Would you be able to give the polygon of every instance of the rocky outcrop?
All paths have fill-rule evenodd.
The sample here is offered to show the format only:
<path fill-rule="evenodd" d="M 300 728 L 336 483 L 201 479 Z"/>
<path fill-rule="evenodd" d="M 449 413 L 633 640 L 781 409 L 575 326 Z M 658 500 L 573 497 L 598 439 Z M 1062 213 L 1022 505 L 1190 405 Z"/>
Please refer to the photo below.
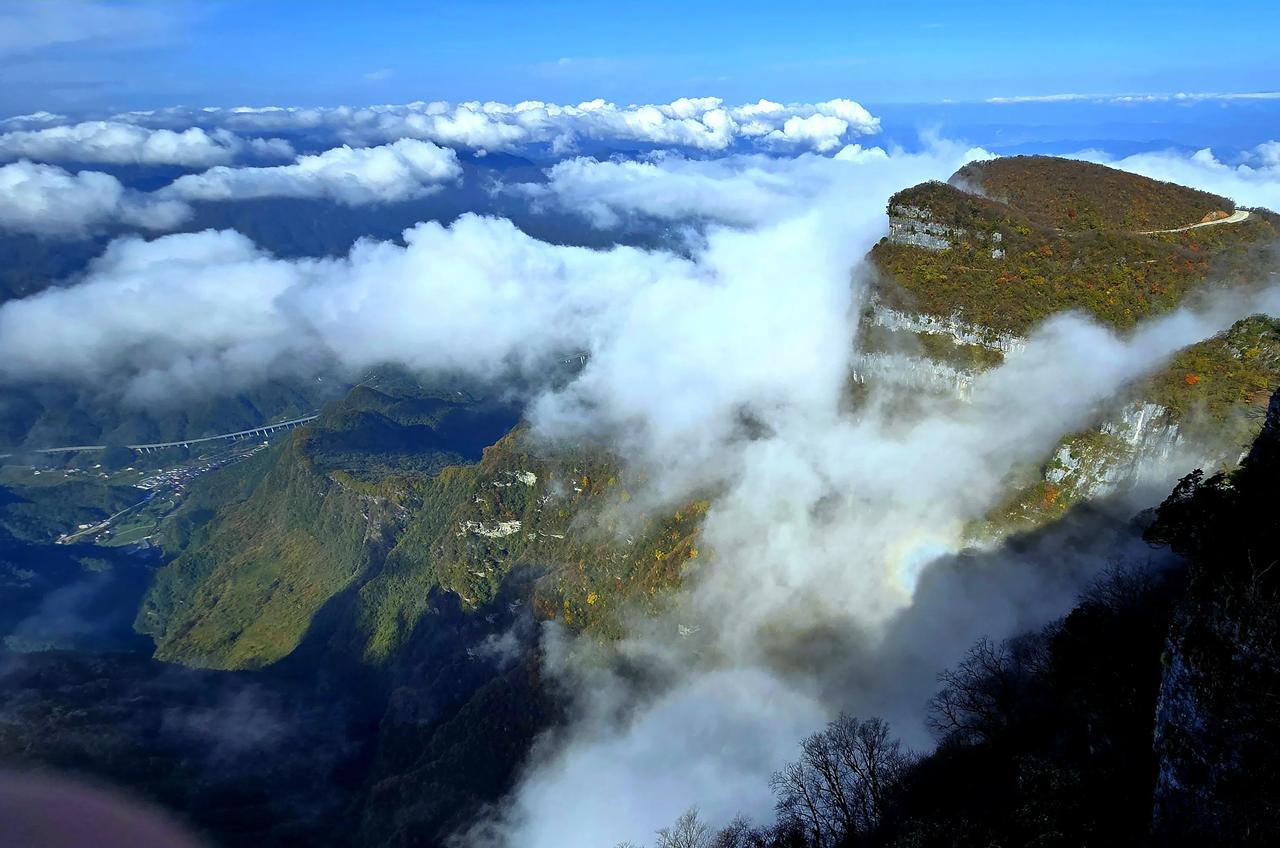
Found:
<path fill-rule="evenodd" d="M 971 232 L 963 228 L 945 224 L 937 221 L 931 209 L 905 204 L 894 204 L 889 207 L 889 240 L 897 244 L 913 246 L 933 251 L 947 250 L 957 243 L 970 240 L 987 241 L 989 236 L 981 231 Z M 1004 253 L 1002 248 L 1003 236 L 999 231 L 990 234 L 991 258 L 1001 258 Z"/>
<path fill-rule="evenodd" d="M 1046 465 L 1043 477 L 1046 482 L 1057 487 L 1072 500 L 1105 497 L 1138 479 L 1146 469 L 1162 468 L 1170 460 L 1181 441 L 1180 428 L 1165 407 L 1150 402 L 1136 401 L 1125 406 L 1117 417 L 1104 422 L 1097 430 L 1071 437 L 1063 442 Z"/>
<path fill-rule="evenodd" d="M 919 247 L 928 250 L 945 250 L 952 247 L 953 240 L 960 240 L 966 235 L 964 231 L 936 222 L 930 210 L 925 208 L 904 205 L 889 207 L 889 239 L 895 243 Z"/>
<path fill-rule="evenodd" d="M 957 315 L 943 317 L 897 310 L 873 301 L 868 312 L 868 322 L 873 326 L 896 332 L 923 333 L 946 336 L 956 345 L 976 345 L 1007 354 L 1023 349 L 1026 341 L 1020 336 L 964 321 Z"/>
<path fill-rule="evenodd" d="M 853 383 L 891 385 L 924 391 L 935 394 L 951 395 L 966 401 L 970 395 L 975 374 L 924 357 L 893 353 L 866 353 L 855 357 L 850 376 Z"/>

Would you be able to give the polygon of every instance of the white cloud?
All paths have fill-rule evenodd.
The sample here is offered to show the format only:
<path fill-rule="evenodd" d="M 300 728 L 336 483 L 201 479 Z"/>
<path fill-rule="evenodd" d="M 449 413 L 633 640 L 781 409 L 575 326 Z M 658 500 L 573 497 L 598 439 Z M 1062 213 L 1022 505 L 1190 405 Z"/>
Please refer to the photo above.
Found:
<path fill-rule="evenodd" d="M 177 131 L 166 129 L 151 129 L 119 121 L 90 121 L 71 125 L 18 130 L 0 134 L 0 159 L 27 158 L 40 161 L 65 161 L 83 163 L 162 165 L 205 167 L 226 163 L 241 157 L 281 158 L 293 156 L 293 150 L 287 142 L 278 139 L 242 138 L 227 130 L 217 129 L 210 131 L 195 127 Z"/>
<path fill-rule="evenodd" d="M 619 248 L 604 252 L 548 245 L 524 235 L 507 221 L 465 216 L 449 228 L 428 222 L 406 232 L 406 247 L 384 242 L 360 242 L 345 259 L 284 261 L 265 254 L 237 232 L 216 231 L 168 236 L 148 242 L 133 238 L 115 241 L 79 286 L 52 289 L 0 307 L 0 373 L 14 380 L 76 375 L 85 380 L 120 380 L 134 396 L 156 399 L 185 390 L 203 393 L 247 385 L 285 362 L 310 361 L 321 352 L 355 368 L 393 358 L 415 365 L 496 374 L 515 362 L 532 368 L 548 354 L 573 347 L 615 322 L 630 298 L 662 278 L 673 287 L 699 284 L 692 264 L 672 256 Z M 95 314 L 95 321 L 67 336 L 63 321 L 73 314 Z"/>
<path fill-rule="evenodd" d="M 831 150 L 854 138 L 879 132 L 879 120 L 854 101 L 841 99 L 812 104 L 779 104 L 766 102 L 730 107 L 717 98 L 681 98 L 668 104 L 622 106 L 598 99 L 573 106 L 530 101 L 513 104 L 493 102 L 417 102 L 405 105 L 317 108 L 275 107 L 238 107 L 233 109 L 167 110 L 145 115 L 119 115 L 117 119 L 157 126 L 197 123 L 248 132 L 327 131 L 352 144 L 377 144 L 405 137 L 425 139 L 449 146 L 483 150 L 515 150 L 528 145 L 552 145 L 557 152 L 571 151 L 583 139 L 722 152 L 740 143 L 780 151 Z"/>
<path fill-rule="evenodd" d="M 444 183 L 459 179 L 462 172 L 454 151 L 427 142 L 407 139 L 383 147 L 363 149 L 336 148 L 317 155 L 301 156 L 291 165 L 255 168 L 219 166 L 199 174 L 186 175 L 156 192 L 144 193 L 126 188 L 114 176 L 94 171 L 69 172 L 59 167 L 22 160 L 0 167 L 0 189 L 8 201 L 0 207 L 0 228 L 51 237 L 76 238 L 110 227 L 136 227 L 155 230 L 175 229 L 191 217 L 190 201 L 248 200 L 265 197 L 298 197 L 327 199 L 350 206 L 408 200 L 438 191 Z"/>
<path fill-rule="evenodd" d="M 11 116 L 0 121 L 0 125 L 11 126 L 20 129 L 26 129 L 32 126 L 45 126 L 52 123 L 61 123 L 67 121 L 66 116 L 41 110 L 33 113 Z"/>
<path fill-rule="evenodd" d="M 564 160 L 546 170 L 547 182 L 509 185 L 506 190 L 530 197 L 537 206 L 552 206 L 564 212 L 581 215 L 597 227 L 612 228 L 636 217 L 675 222 L 704 219 L 737 226 L 752 226 L 796 215 L 829 189 L 834 181 L 846 180 L 858 191 L 886 195 L 899 188 L 903 172 L 911 168 L 955 166 L 994 155 L 984 150 L 933 140 L 925 153 L 914 155 L 849 144 L 831 157 L 805 153 L 795 157 L 776 157 L 759 154 L 734 154 L 711 159 L 692 159 L 668 152 L 642 160 L 616 159 L 601 161 L 585 157 Z"/>
<path fill-rule="evenodd" d="M 108 226 L 133 226 L 162 230 L 177 227 L 190 216 L 190 209 L 181 202 L 159 199 L 126 189 L 116 178 L 106 174 L 90 171 L 71 173 L 59 167 L 23 161 L 0 166 L 0 195 L 5 199 L 0 205 L 0 228 L 50 237 L 81 237 Z"/>
<path fill-rule="evenodd" d="M 692 160 L 671 154 L 647 161 L 621 160 L 597 161 L 586 156 L 562 161 L 547 170 L 548 182 L 511 185 L 507 190 L 526 195 L 540 206 L 549 205 L 582 216 L 599 228 L 611 228 L 634 216 L 676 221 L 705 218 L 737 225 L 750 225 L 781 213 L 794 211 L 795 204 L 809 199 L 829 183 L 829 174 L 819 173 L 827 164 L 825 160 L 806 174 L 807 156 L 794 160 L 781 160 L 760 155 L 734 156 L 708 160 Z"/>
<path fill-rule="evenodd" d="M 1060 93 L 1043 95 L 1000 96 L 988 98 L 986 102 L 997 104 L 1076 102 L 1117 103 L 1162 102 L 1191 103 L 1212 101 L 1263 100 L 1280 99 L 1280 92 L 1264 91 L 1262 92 L 1194 92 L 1115 94 Z"/>
<path fill-rule="evenodd" d="M 157 194 L 193 201 L 243 200 L 268 196 L 326 198 L 350 206 L 412 199 L 436 191 L 446 182 L 456 180 L 463 173 L 454 151 L 411 138 L 380 147 L 354 149 L 344 146 L 316 155 L 301 155 L 293 164 L 270 167 L 235 167 L 219 166 L 203 173 L 182 176 Z"/>
<path fill-rule="evenodd" d="M 758 815 L 770 809 L 764 791 L 770 772 L 795 755 L 796 726 L 842 709 L 886 716 L 916 744 L 927 739 L 918 723 L 936 672 L 983 634 L 1000 638 L 1066 611 L 1074 590 L 1116 551 L 1065 546 L 1049 552 L 1058 571 L 1072 575 L 1055 586 L 1036 569 L 1035 555 L 1013 553 L 993 574 L 969 573 L 974 595 L 932 600 L 946 610 L 911 615 L 923 573 L 965 544 L 963 526 L 1000 502 L 1010 476 L 1040 461 L 1064 434 L 1091 424 L 1099 407 L 1183 346 L 1198 341 L 1251 311 L 1280 311 L 1275 289 L 1265 296 L 1207 314 L 1184 312 L 1150 323 L 1126 340 L 1075 316 L 1056 319 L 1037 332 L 1025 351 L 979 381 L 971 405 L 941 402 L 904 421 L 874 407 L 854 421 L 839 414 L 840 392 L 833 374 L 819 373 L 822 389 L 806 388 L 762 408 L 770 436 L 709 456 L 695 450 L 679 459 L 685 466 L 733 470 L 727 490 L 713 503 L 702 542 L 718 554 L 715 565 L 702 571 L 685 606 L 618 648 L 632 666 L 655 666 L 675 681 L 655 692 L 587 673 L 569 689 L 584 693 L 574 730 L 540 751 L 523 784 L 487 835 L 501 845 L 578 848 L 641 839 L 695 803 L 711 821 L 722 822 L 743 809 Z M 552 668 L 581 675 L 580 660 L 561 661 L 551 652 Z M 727 737 L 703 727 L 708 716 L 725 719 Z M 582 828 L 563 829 L 563 810 L 571 806 Z M 694 638 L 678 637 L 676 622 L 698 627 Z M 895 617 L 906 614 L 911 627 L 895 628 Z"/>

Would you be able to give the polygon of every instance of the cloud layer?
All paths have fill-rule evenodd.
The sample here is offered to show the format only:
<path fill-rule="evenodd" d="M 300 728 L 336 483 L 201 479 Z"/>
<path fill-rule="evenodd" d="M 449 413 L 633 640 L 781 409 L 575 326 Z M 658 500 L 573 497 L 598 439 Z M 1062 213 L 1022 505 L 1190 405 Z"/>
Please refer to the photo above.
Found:
<path fill-rule="evenodd" d="M 173 230 L 192 218 L 191 202 L 247 201 L 267 197 L 312 198 L 354 206 L 404 201 L 428 195 L 461 178 L 462 170 L 454 151 L 427 142 L 409 139 L 375 148 L 339 147 L 317 155 L 299 156 L 293 164 L 267 167 L 218 166 L 204 172 L 182 176 L 169 185 L 147 194 L 124 187 L 113 175 L 87 170 L 73 174 L 57 166 L 23 161 L 0 166 L 0 190 L 6 191 L 11 201 L 0 208 L 0 229 L 58 238 L 80 238 L 105 229 Z"/>
<path fill-rule="evenodd" d="M 293 164 L 259 168 L 218 166 L 203 173 L 183 176 L 159 193 L 164 196 L 191 201 L 245 200 L 262 197 L 324 198 L 350 206 L 408 200 L 439 190 L 443 183 L 458 179 L 463 174 L 454 151 L 415 139 L 404 139 L 381 147 L 354 149 L 345 145 L 317 155 L 301 155 Z"/>
<path fill-rule="evenodd" d="M 854 159 L 811 157 L 778 162 L 773 205 L 763 190 L 757 208 L 769 236 L 714 229 L 696 259 L 624 247 L 601 251 L 551 245 L 526 236 L 507 221 L 467 215 L 448 227 L 426 222 L 405 232 L 405 246 L 367 240 L 342 259 L 276 260 L 232 230 L 175 235 L 148 242 L 131 237 L 114 242 L 80 283 L 0 306 L 0 373 L 39 379 L 73 374 L 98 384 L 108 377 L 135 393 L 152 384 L 161 395 L 175 390 L 166 378 L 205 392 L 231 389 L 303 351 L 324 351 L 355 368 L 393 358 L 416 366 L 468 370 L 488 377 L 512 366 L 536 369 L 539 358 L 560 350 L 588 347 L 605 368 L 608 350 L 636 344 L 628 354 L 639 361 L 651 356 L 654 339 L 675 335 L 669 349 L 692 354 L 689 346 L 708 335 L 671 317 L 735 315 L 764 331 L 791 313 L 789 348 L 808 356 L 803 369 L 831 360 L 821 347 L 823 337 L 803 310 L 827 315 L 827 346 L 843 331 L 848 269 L 879 234 L 885 197 L 921 174 L 944 176 L 979 152 L 948 147 L 927 155 L 873 156 L 883 167 L 865 167 Z M 786 364 L 743 341 L 732 393 L 715 401 L 718 410 L 757 390 L 766 378 L 788 384 Z M 733 196 L 739 182 L 751 183 L 761 160 L 746 156 L 725 170 L 720 193 Z M 819 194 L 862 193 L 858 203 L 835 215 L 805 209 Z M 94 325 L 54 344 L 66 314 L 95 314 Z M 718 396 L 729 375 L 720 365 L 698 378 Z M 671 159 L 675 169 L 649 189 L 660 196 L 690 162 Z M 242 169 L 251 183 L 261 171 L 278 180 L 278 169 Z M 807 245 L 780 254 L 772 241 Z M 687 379 L 690 370 L 672 361 L 674 379 Z M 828 281 L 824 287 L 794 284 L 811 276 Z M 142 313 L 123 304 L 140 300 L 154 305 Z M 708 198 L 707 210 L 725 209 L 725 202 Z M 807 201 L 781 203 L 787 194 Z"/>
<path fill-rule="evenodd" d="M 507 190 L 527 197 L 538 207 L 550 207 L 582 217 L 598 228 L 615 228 L 638 218 L 670 222 L 705 220 L 740 226 L 756 225 L 793 216 L 830 188 L 833 179 L 859 177 L 861 190 L 880 192 L 899 172 L 884 149 L 853 144 L 843 148 L 830 157 L 808 153 L 789 158 L 752 154 L 732 155 L 713 159 L 689 158 L 667 151 L 642 159 L 617 158 L 601 161 L 587 156 L 563 160 L 546 170 L 547 182 L 510 185 Z M 895 150 L 896 165 L 930 160 L 967 161 L 994 156 L 982 149 L 933 140 L 927 153 L 916 158 Z"/>
<path fill-rule="evenodd" d="M 121 121 L 88 121 L 82 123 L 15 130 L 0 134 L 0 159 L 28 158 L 39 161 L 136 165 L 173 165 L 196 168 L 225 164 L 241 157 L 287 159 L 295 154 L 290 144 L 280 139 L 243 138 L 225 129 L 205 130 L 199 127 L 189 127 L 180 131 L 169 129 L 152 129 Z"/>
<path fill-rule="evenodd" d="M 144 229 L 165 230 L 180 226 L 190 216 L 190 209 L 184 203 L 154 197 L 127 189 L 115 177 L 90 170 L 72 173 L 53 165 L 38 164 L 23 160 L 0 167 L 0 195 L 5 199 L 0 205 L 0 228 L 47 237 L 84 237 L 107 227 L 139 227 Z"/>
<path fill-rule="evenodd" d="M 150 126 L 213 126 L 244 133 L 321 132 L 355 145 L 379 144 L 403 138 L 419 138 L 452 147 L 492 151 L 512 151 L 532 145 L 548 146 L 559 155 L 576 149 L 581 141 L 654 145 L 720 152 L 741 145 L 786 152 L 808 150 L 833 151 L 852 139 L 879 132 L 879 120 L 854 100 L 838 99 L 812 104 L 763 101 L 731 107 L 718 98 L 681 98 L 672 103 L 622 106 L 599 99 L 568 106 L 530 100 L 512 105 L 495 102 L 417 102 L 405 105 L 316 108 L 280 107 L 246 107 L 194 110 L 180 109 L 118 115 L 115 120 Z"/>
<path fill-rule="evenodd" d="M 1280 91 L 1263 91 L 1259 92 L 1194 92 L 1105 94 L 1061 93 L 1042 95 L 1022 95 L 990 97 L 986 102 L 995 104 L 1086 102 L 1122 104 L 1131 103 L 1187 103 L 1262 100 L 1280 100 Z"/>

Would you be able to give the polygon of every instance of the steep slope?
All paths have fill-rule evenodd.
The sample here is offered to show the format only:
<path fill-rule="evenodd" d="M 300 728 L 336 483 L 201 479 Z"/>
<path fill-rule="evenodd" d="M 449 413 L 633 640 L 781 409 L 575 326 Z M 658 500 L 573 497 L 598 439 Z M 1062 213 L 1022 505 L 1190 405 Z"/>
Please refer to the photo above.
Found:
<path fill-rule="evenodd" d="M 355 609 L 367 655 L 382 656 L 399 644 L 418 620 L 427 602 L 426 589 L 437 588 L 457 593 L 466 608 L 476 608 L 494 599 L 507 576 L 521 568 L 533 569 L 539 575 L 531 598 L 541 616 L 559 619 L 575 627 L 616 634 L 621 613 L 630 606 L 652 614 L 660 603 L 662 590 L 678 583 L 685 569 L 697 565 L 696 537 L 708 503 L 698 500 L 661 516 L 626 512 L 628 477 L 615 461 L 599 452 L 582 449 L 547 452 L 531 444 L 523 430 L 517 430 L 486 450 L 480 464 L 445 469 L 424 489 L 422 501 L 381 571 L 360 588 Z"/>
<path fill-rule="evenodd" d="M 490 604 L 511 573 L 530 568 L 540 576 L 528 597 L 541 615 L 604 633 L 617 632 L 620 617 L 630 605 L 652 613 L 662 594 L 697 558 L 696 535 L 708 503 L 698 500 L 658 517 L 626 509 L 628 480 L 614 459 L 584 447 L 537 448 L 519 428 L 484 450 L 479 462 L 458 465 L 515 423 L 510 411 L 483 405 L 439 401 L 402 387 L 394 395 L 359 386 L 341 403 L 328 408 L 313 427 L 297 431 L 266 469 L 250 467 L 215 478 L 207 485 L 234 491 L 236 475 L 262 474 L 259 480 L 241 488 L 244 501 L 224 508 L 203 527 L 190 529 L 203 500 L 199 491 L 169 524 L 191 540 L 179 557 L 161 571 L 138 619 L 139 629 L 156 636 L 158 657 L 218 668 L 254 667 L 278 661 L 297 648 L 323 606 L 350 587 L 355 593 L 334 612 L 340 644 L 372 661 L 383 661 L 414 632 L 439 590 L 456 594 L 467 610 Z"/>
<path fill-rule="evenodd" d="M 1143 476 L 1181 462 L 1201 465 L 1215 470 L 1236 465 L 1262 424 L 1270 391 L 1280 384 L 1280 320 L 1262 315 L 1243 319 L 1219 335 L 1184 349 L 1162 370 L 1131 387 L 1121 407 L 1108 410 L 1097 427 L 1066 437 L 1041 467 L 1027 472 L 1032 479 L 989 515 L 988 530 L 1035 526 L 1062 515 L 1081 501 L 1117 494 Z"/>
<path fill-rule="evenodd" d="M 1169 544 L 1190 560 L 1187 594 L 1179 606 L 1167 642 L 1156 717 L 1155 748 L 1160 767 L 1155 789 L 1154 828 L 1163 844 L 1272 845 L 1280 838 L 1280 769 L 1276 755 L 1280 748 L 1280 720 L 1274 707 L 1280 692 L 1280 577 L 1273 566 L 1280 560 L 1280 521 L 1275 506 L 1280 500 L 1280 391 L 1271 398 L 1265 427 L 1238 472 L 1205 479 L 1198 473 L 1186 478 L 1161 509 L 1149 537 Z"/>
<path fill-rule="evenodd" d="M 1184 225 L 1233 208 L 1230 200 L 1090 164 L 1046 157 L 1017 157 L 972 164 L 953 175 L 952 184 L 926 183 L 896 193 L 889 202 L 890 234 L 872 249 L 871 258 L 883 276 L 878 302 L 885 307 L 978 326 L 978 335 L 1022 334 L 1053 312 L 1077 308 L 1115 327 L 1129 327 L 1140 319 L 1175 308 L 1192 291 L 1207 284 L 1238 285 L 1256 281 L 1270 266 L 1270 248 L 1277 236 L 1280 218 L 1261 209 L 1240 223 L 1175 233 L 1145 234 L 1143 230 Z"/>
<path fill-rule="evenodd" d="M 298 645 L 319 608 L 381 558 L 400 518 L 393 491 L 381 496 L 353 490 L 324 475 L 306 453 L 307 433 L 298 431 L 280 453 L 278 461 L 245 502 L 225 510 L 185 552 L 161 571 L 138 616 L 138 628 L 156 637 L 158 657 L 200 667 L 229 668 L 257 667 L 278 660 Z"/>
<path fill-rule="evenodd" d="M 498 437 L 515 421 L 507 408 L 439 400 L 432 392 L 408 397 L 399 381 L 390 379 L 387 393 L 360 385 L 342 402 L 329 406 L 314 426 L 295 431 L 283 447 L 247 464 L 210 475 L 181 509 L 165 523 L 165 537 L 183 552 L 159 573 L 138 617 L 137 628 L 156 637 L 158 657 L 194 665 L 222 668 L 248 668 L 276 662 L 298 646 L 316 614 L 329 600 L 379 565 L 410 515 L 406 503 L 415 503 L 424 477 Z"/>
<path fill-rule="evenodd" d="M 1148 233 L 1226 214 L 1235 207 L 1229 199 L 1088 163 L 1037 156 L 1000 159 L 966 165 L 946 183 L 925 183 L 897 193 L 889 202 L 889 235 L 873 248 L 870 259 L 881 275 L 864 313 L 853 385 L 893 384 L 966 398 L 976 375 L 1024 347 L 1023 334 L 1050 314 L 1074 309 L 1123 331 L 1139 320 L 1169 311 L 1207 288 L 1256 286 L 1270 279 L 1280 216 L 1256 209 L 1244 221 L 1174 233 Z M 1099 411 L 1094 427 L 1066 438 L 1038 469 L 1029 467 L 1008 498 L 973 532 L 976 539 L 997 537 L 1010 528 L 1036 526 L 1061 515 L 1080 500 L 1122 492 L 1141 475 L 1183 453 L 1214 468 L 1233 465 L 1256 431 L 1268 393 L 1280 382 L 1280 325 L 1263 315 L 1240 322 L 1216 338 L 1191 346 L 1155 376 L 1130 387 L 1117 404 Z"/>
<path fill-rule="evenodd" d="M 987 848 L 998 846 L 1272 846 L 1280 839 L 1280 721 L 1274 708 L 1280 682 L 1280 522 L 1275 506 L 1280 493 L 1280 395 L 1279 390 L 1271 398 L 1266 421 L 1239 470 L 1205 479 L 1200 470 L 1186 476 L 1160 506 L 1128 522 L 1084 519 L 1099 553 L 1117 562 L 1080 596 L 1070 613 L 1040 629 L 997 643 L 982 637 L 955 666 L 942 672 L 928 714 L 939 745 L 927 755 L 906 757 L 882 720 L 842 715 L 798 745 L 797 758 L 773 779 L 778 823 L 757 832 L 750 844 L 815 848 L 837 844 L 905 848 Z M 1028 566 L 1051 569 L 1073 555 L 1057 536 L 1057 544 Z M 1134 556 L 1136 535 L 1143 536 L 1154 556 Z M 1023 536 L 1013 547 L 1035 544 L 1041 530 Z M 921 593 L 955 588 L 945 579 Z"/>

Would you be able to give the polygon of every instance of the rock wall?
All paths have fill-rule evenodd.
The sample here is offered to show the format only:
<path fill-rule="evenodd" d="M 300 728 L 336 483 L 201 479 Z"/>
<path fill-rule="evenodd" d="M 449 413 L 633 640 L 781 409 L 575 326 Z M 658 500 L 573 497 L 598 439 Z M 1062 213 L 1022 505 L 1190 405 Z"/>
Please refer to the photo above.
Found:
<path fill-rule="evenodd" d="M 1155 715 L 1154 745 L 1158 766 L 1153 797 L 1153 845 L 1280 845 L 1280 766 L 1274 754 L 1280 747 L 1280 716 L 1275 709 L 1280 686 L 1280 580 L 1274 567 L 1280 554 L 1280 520 L 1274 507 L 1280 494 L 1280 394 L 1273 393 L 1265 426 L 1239 473 L 1229 481 L 1213 479 L 1178 489 L 1161 509 L 1154 528 L 1156 540 L 1171 543 L 1175 551 L 1190 558 L 1186 592 L 1171 626 L 1162 661 L 1163 671 Z"/>
<path fill-rule="evenodd" d="M 966 401 L 970 396 L 974 374 L 924 357 L 895 353 L 864 353 L 855 358 L 851 373 L 851 379 L 858 384 L 881 383 L 954 396 Z"/>
<path fill-rule="evenodd" d="M 1102 497 L 1112 494 L 1141 477 L 1145 469 L 1166 467 L 1182 440 L 1179 426 L 1165 407 L 1153 403 L 1136 401 L 1125 406 L 1117 417 L 1106 421 L 1095 431 L 1070 437 L 1062 443 L 1046 465 L 1043 477 L 1046 482 L 1056 486 L 1072 500 Z"/>
<path fill-rule="evenodd" d="M 894 243 L 913 246 L 932 251 L 949 250 L 955 243 L 975 239 L 986 241 L 986 233 L 973 233 L 963 228 L 951 226 L 938 222 L 930 209 L 912 205 L 901 204 L 890 206 L 888 211 L 889 221 L 889 239 Z M 1003 237 L 1000 232 L 994 232 L 989 239 L 992 245 L 991 256 L 996 259 L 1003 257 L 1004 253 L 1002 247 Z"/>
<path fill-rule="evenodd" d="M 957 316 L 941 317 L 895 310 L 874 300 L 870 306 L 867 320 L 871 325 L 897 332 L 924 333 L 948 336 L 957 346 L 963 344 L 981 346 L 1007 354 L 1024 349 L 1026 343 L 1025 339 L 1014 334 L 1001 332 L 989 327 L 963 321 Z"/>

